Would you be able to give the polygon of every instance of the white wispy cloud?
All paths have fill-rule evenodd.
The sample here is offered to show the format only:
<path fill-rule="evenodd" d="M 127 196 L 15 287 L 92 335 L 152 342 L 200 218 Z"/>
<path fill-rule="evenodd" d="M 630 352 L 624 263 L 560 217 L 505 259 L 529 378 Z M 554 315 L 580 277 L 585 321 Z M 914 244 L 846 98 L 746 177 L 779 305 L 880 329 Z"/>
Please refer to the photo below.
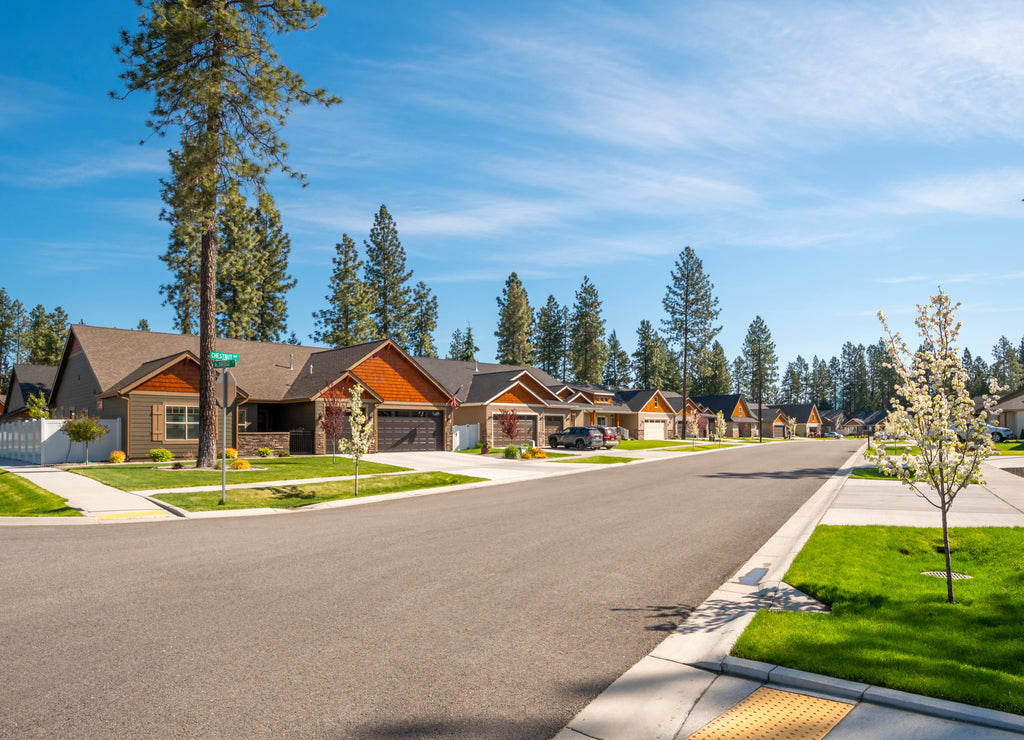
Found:
<path fill-rule="evenodd" d="M 87 153 L 75 151 L 62 152 L 45 160 L 30 160 L 22 156 L 0 156 L 0 179 L 28 187 L 43 189 L 63 188 L 91 182 L 141 174 L 166 175 L 168 169 L 166 152 L 156 147 L 106 145 Z"/>
<path fill-rule="evenodd" d="M 941 212 L 977 216 L 1024 219 L 1024 204 L 1020 201 L 1024 193 L 1024 168 L 1004 168 L 999 170 L 950 174 L 894 185 L 891 189 L 892 198 L 887 201 L 892 211 L 904 213 L 928 213 Z"/>

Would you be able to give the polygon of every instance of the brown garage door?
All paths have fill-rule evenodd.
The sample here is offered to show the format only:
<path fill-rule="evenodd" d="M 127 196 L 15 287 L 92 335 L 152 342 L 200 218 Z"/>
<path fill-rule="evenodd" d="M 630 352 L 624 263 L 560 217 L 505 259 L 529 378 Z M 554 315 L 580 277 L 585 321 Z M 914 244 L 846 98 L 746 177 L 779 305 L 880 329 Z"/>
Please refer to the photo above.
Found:
<path fill-rule="evenodd" d="M 541 441 L 543 444 L 552 435 L 560 432 L 563 430 L 564 422 L 564 417 L 557 415 L 544 416 L 544 435 Z"/>
<path fill-rule="evenodd" d="M 444 423 L 442 411 L 420 410 L 387 409 L 377 411 L 377 439 L 379 452 L 398 451 L 432 451 L 444 449 L 443 436 Z"/>
<path fill-rule="evenodd" d="M 516 444 L 520 445 L 524 444 L 528 440 L 536 440 L 537 417 L 533 416 L 529 417 L 519 417 L 517 428 Z M 511 443 L 511 439 L 501 428 L 498 413 L 492 416 L 492 425 L 493 445 L 504 447 Z"/>

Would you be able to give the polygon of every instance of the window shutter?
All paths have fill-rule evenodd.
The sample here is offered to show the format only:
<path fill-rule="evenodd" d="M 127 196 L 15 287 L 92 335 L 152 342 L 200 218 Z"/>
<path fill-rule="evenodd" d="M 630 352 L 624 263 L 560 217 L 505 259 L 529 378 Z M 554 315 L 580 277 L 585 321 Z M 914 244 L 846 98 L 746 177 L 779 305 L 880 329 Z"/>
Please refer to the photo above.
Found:
<path fill-rule="evenodd" d="M 164 405 L 160 403 L 156 403 L 151 407 L 152 417 L 152 441 L 161 443 L 164 439 Z"/>

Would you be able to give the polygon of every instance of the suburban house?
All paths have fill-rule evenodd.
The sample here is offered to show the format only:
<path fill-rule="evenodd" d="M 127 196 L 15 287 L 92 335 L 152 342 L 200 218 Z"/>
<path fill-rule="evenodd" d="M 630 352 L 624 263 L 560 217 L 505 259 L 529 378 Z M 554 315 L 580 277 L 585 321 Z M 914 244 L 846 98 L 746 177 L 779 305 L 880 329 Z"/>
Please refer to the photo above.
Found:
<path fill-rule="evenodd" d="M 729 395 L 695 396 L 690 399 L 700 407 L 706 408 L 711 415 L 716 416 L 718 412 L 722 411 L 726 424 L 726 437 L 751 437 L 756 429 L 757 421 L 753 416 L 747 403 L 741 394 L 731 394 Z"/>
<path fill-rule="evenodd" d="M 0 406 L 5 421 L 28 417 L 26 403 L 29 396 L 41 394 L 45 400 L 49 397 L 57 368 L 53 366 L 25 364 L 14 364 L 12 368 L 6 400 Z"/>
<path fill-rule="evenodd" d="M 766 404 L 749 403 L 750 414 L 756 419 L 760 417 L 760 437 L 765 438 L 787 438 L 788 417 L 779 407 Z"/>
<path fill-rule="evenodd" d="M 869 410 L 857 412 L 843 422 L 842 431 L 847 435 L 856 435 L 873 434 L 877 426 L 883 423 L 888 418 L 888 413 L 884 411 L 872 411 Z"/>
<path fill-rule="evenodd" d="M 443 359 L 420 357 L 415 361 L 444 387 L 449 399 L 454 399 L 453 424 L 458 426 L 479 424 L 480 440 L 491 446 L 506 446 L 512 442 L 499 423 L 500 414 L 506 409 L 515 410 L 518 416 L 518 430 L 515 442 L 521 444 L 532 440 L 536 445 L 545 444 L 549 436 L 572 425 L 572 417 L 588 408 L 587 404 L 560 397 L 553 388 L 559 385 L 555 379 L 536 368 Z"/>
<path fill-rule="evenodd" d="M 797 436 L 814 437 L 820 436 L 822 432 L 822 421 L 819 413 L 814 403 L 806 403 L 802 404 L 782 404 L 777 407 L 788 417 L 794 418 L 796 422 L 795 432 Z"/>
<path fill-rule="evenodd" d="M 363 387 L 368 416 L 375 421 L 372 451 L 450 450 L 452 417 L 449 391 L 389 339 L 349 347 L 329 349 L 218 338 L 216 351 L 238 354 L 237 366 L 230 369 L 237 382 L 237 402 L 229 421 L 229 445 L 250 456 L 260 447 L 299 453 L 325 453 L 328 442 L 321 423 L 326 405 L 347 393 L 356 382 Z M 179 457 L 195 457 L 198 446 L 199 338 L 195 336 L 72 325 L 54 380 L 48 403 L 55 418 L 84 414 L 121 419 L 121 447 L 130 458 L 145 457 L 151 448 L 167 448 Z"/>
<path fill-rule="evenodd" d="M 998 411 L 991 423 L 1011 429 L 1016 437 L 1024 439 L 1024 387 L 1003 396 L 999 399 L 996 407 Z"/>
<path fill-rule="evenodd" d="M 844 411 L 839 408 L 834 410 L 828 410 L 820 412 L 821 422 L 821 433 L 824 434 L 830 432 L 843 432 L 843 425 L 846 420 L 846 415 Z"/>
<path fill-rule="evenodd" d="M 669 401 L 676 413 L 676 434 L 681 438 L 687 438 L 691 437 L 686 431 L 687 418 L 692 416 L 696 418 L 698 430 L 697 437 L 705 438 L 714 433 L 716 415 L 706 408 L 698 404 L 691 398 L 685 398 L 680 394 L 673 392 L 665 392 L 664 394 Z"/>

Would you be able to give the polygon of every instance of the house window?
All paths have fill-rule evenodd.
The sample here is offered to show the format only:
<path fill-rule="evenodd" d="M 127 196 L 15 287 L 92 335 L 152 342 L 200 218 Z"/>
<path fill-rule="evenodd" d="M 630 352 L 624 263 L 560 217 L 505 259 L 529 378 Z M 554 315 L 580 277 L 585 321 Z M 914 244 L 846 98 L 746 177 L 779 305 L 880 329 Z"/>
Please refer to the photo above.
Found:
<path fill-rule="evenodd" d="M 199 408 L 195 406 L 167 406 L 165 414 L 165 440 L 199 440 Z"/>

